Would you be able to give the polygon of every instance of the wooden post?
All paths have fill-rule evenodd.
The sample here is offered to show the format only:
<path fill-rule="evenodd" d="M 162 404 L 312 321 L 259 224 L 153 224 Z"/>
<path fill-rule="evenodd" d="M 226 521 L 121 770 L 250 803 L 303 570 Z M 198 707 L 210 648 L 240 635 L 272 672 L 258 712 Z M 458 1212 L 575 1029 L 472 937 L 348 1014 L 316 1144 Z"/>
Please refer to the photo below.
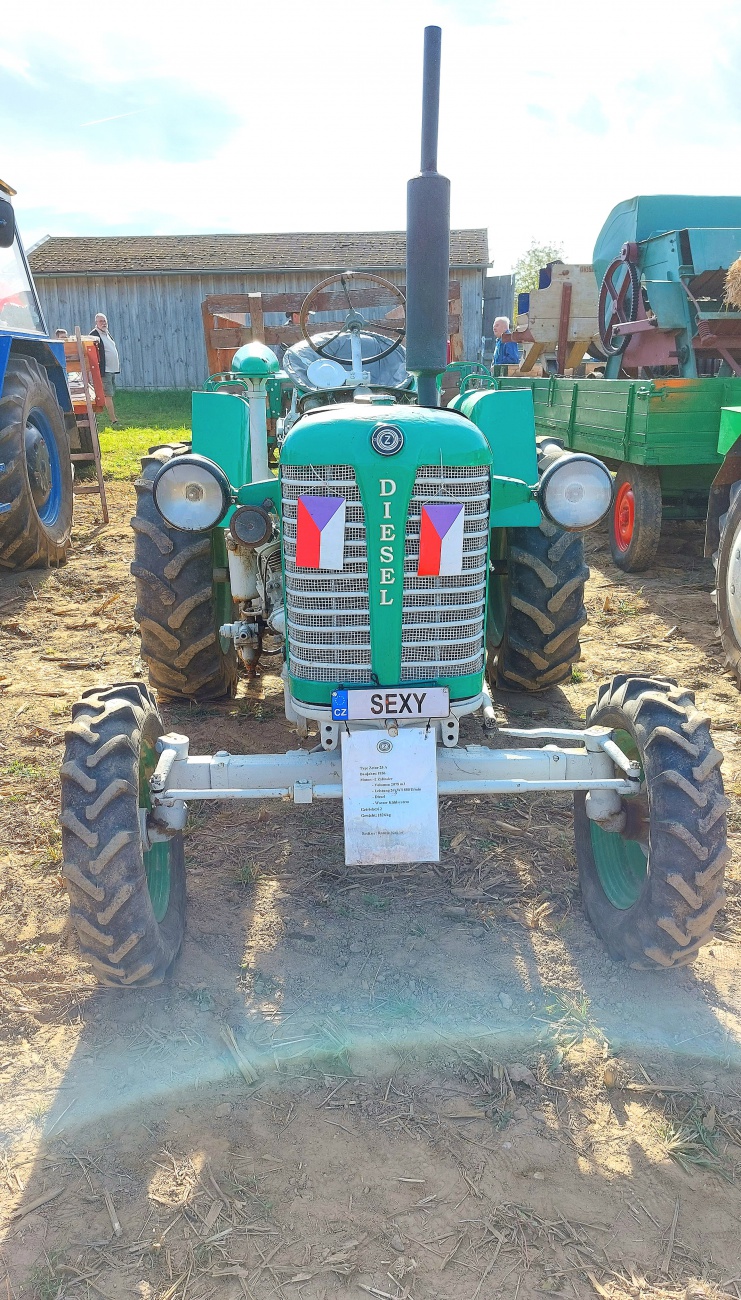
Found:
<path fill-rule="evenodd" d="M 533 343 L 524 358 L 520 367 L 520 372 L 524 374 L 531 372 L 535 364 L 545 349 L 545 344 L 537 343 Z"/>
<path fill-rule="evenodd" d="M 571 305 L 572 291 L 571 282 L 565 280 L 562 285 L 557 346 L 557 370 L 559 374 L 563 374 L 565 368 Z"/>
<path fill-rule="evenodd" d="M 251 333 L 252 341 L 265 344 L 263 305 L 262 304 L 262 292 L 250 292 L 248 296 L 249 298 L 249 306 Z"/>

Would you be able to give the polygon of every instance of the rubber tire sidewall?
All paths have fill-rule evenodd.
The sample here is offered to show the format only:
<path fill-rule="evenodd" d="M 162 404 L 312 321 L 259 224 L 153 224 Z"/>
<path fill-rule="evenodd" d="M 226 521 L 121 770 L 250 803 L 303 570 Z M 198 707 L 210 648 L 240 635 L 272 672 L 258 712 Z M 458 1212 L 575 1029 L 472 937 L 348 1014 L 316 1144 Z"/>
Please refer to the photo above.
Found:
<path fill-rule="evenodd" d="M 600 881 L 593 849 L 585 793 L 574 794 L 575 847 L 583 904 L 588 917 L 613 959 L 625 961 L 635 967 L 657 970 L 691 963 L 699 943 L 708 941 L 712 919 L 705 924 L 706 907 L 715 915 L 722 901 L 722 869 L 730 856 L 725 839 L 725 801 L 717 768 L 722 757 L 714 750 L 705 719 L 695 707 L 693 694 L 666 681 L 622 674 L 601 688 L 599 702 L 587 715 L 588 726 L 609 727 L 630 734 L 641 758 L 649 797 L 649 851 L 646 878 L 639 897 L 631 907 L 621 910 L 610 901 Z M 667 923 L 687 926 L 690 940 L 682 946 L 665 927 Z M 681 837 L 685 834 L 709 854 L 695 859 Z M 716 810 L 711 827 L 703 834 L 701 817 Z M 687 896 L 696 890 L 700 903 L 688 908 Z M 712 882 L 699 884 L 705 871 L 711 872 Z M 693 757 L 686 748 L 694 743 L 697 752 Z M 699 934 L 691 928 L 702 920 Z M 677 775 L 667 782 L 667 772 Z M 709 765 L 700 779 L 702 765 Z"/>
<path fill-rule="evenodd" d="M 588 621 L 583 599 L 589 571 L 585 561 L 582 535 L 562 530 L 543 518 L 539 527 L 505 528 L 503 545 L 496 547 L 498 560 L 507 562 L 507 575 L 490 575 L 487 597 L 486 647 L 487 651 L 487 674 L 493 689 L 538 693 L 570 680 L 572 666 L 581 659 L 580 628 Z M 495 641 L 491 619 L 491 585 L 501 581 L 504 613 L 501 638 Z M 517 552 L 525 552 L 551 569 L 557 580 L 554 587 L 546 587 L 540 579 L 536 568 L 532 570 L 515 560 Z M 522 611 L 513 607 L 512 598 L 523 599 L 553 624 L 553 630 L 547 633 Z M 551 610 L 548 603 L 555 597 L 558 602 L 568 588 L 568 593 L 557 609 Z M 536 540 L 544 554 L 537 556 L 532 545 Z M 538 663 L 530 660 L 524 650 L 537 655 Z M 563 642 L 552 649 L 551 642 L 560 638 Z M 491 552 L 495 551 L 495 537 L 492 531 Z"/>
<path fill-rule="evenodd" d="M 179 951 L 184 931 L 186 899 L 184 841 L 181 833 L 170 839 L 170 886 L 167 910 L 161 921 L 157 921 L 148 888 L 139 820 L 139 765 L 143 741 L 154 747 L 165 729 L 153 696 L 142 682 L 97 687 L 85 692 L 74 708 L 62 770 L 62 828 L 65 875 L 70 896 L 71 916 L 82 950 L 102 983 L 114 986 L 158 984 L 164 979 Z M 131 934 L 139 934 L 140 941 L 113 962 L 117 944 Z M 142 966 L 149 968 L 138 978 L 132 978 Z M 101 852 L 106 859 L 102 866 L 97 859 Z M 102 891 L 103 897 L 96 896 L 92 888 Z M 110 972 L 113 964 L 120 974 Z"/>
<path fill-rule="evenodd" d="M 0 402 L 0 452 L 6 431 L 13 425 L 19 426 L 15 434 L 17 462 L 14 470 L 0 484 L 0 503 L 7 493 L 14 508 L 5 516 L 0 515 L 0 553 L 22 533 L 26 537 L 0 566 L 9 568 L 44 567 L 64 562 L 70 543 L 73 512 L 73 477 L 69 436 L 64 415 L 59 405 L 56 392 L 45 368 L 33 358 L 11 354 L 5 374 L 3 397 L 14 382 L 24 392 L 21 406 L 15 403 L 11 409 L 15 418 L 7 419 L 8 406 Z M 57 517 L 51 524 L 42 521 L 33 499 L 25 452 L 25 430 L 31 413 L 37 409 L 44 417 L 55 442 L 60 474 L 60 504 Z"/>
<path fill-rule="evenodd" d="M 233 641 L 226 652 L 218 635 L 211 551 L 212 532 L 185 532 L 170 527 L 155 507 L 151 488 L 156 472 L 172 457 L 190 449 L 186 444 L 162 444 L 150 449 L 148 456 L 143 458 L 141 475 L 137 481 L 137 511 L 131 522 L 135 533 L 132 573 L 136 582 L 135 618 L 140 625 L 142 658 L 147 667 L 151 684 L 161 699 L 212 700 L 231 696 L 236 692 L 238 661 Z M 211 598 L 198 604 L 182 620 L 172 624 L 169 620 L 178 609 L 186 607 L 190 596 L 207 588 L 210 582 Z M 198 653 L 189 658 L 192 648 L 213 632 L 213 637 Z M 185 566 L 179 563 L 187 553 L 196 552 Z"/>

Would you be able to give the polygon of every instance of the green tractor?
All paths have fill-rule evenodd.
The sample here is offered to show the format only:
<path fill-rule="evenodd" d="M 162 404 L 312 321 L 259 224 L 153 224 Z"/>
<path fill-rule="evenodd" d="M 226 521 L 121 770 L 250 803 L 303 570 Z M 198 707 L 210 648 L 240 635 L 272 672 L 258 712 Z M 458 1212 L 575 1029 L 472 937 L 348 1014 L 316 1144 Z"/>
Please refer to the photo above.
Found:
<path fill-rule="evenodd" d="M 582 730 L 497 728 L 491 689 L 541 690 L 569 677 L 584 616 L 582 531 L 603 519 L 612 502 L 611 476 L 598 460 L 536 441 L 530 393 L 473 390 L 439 409 L 437 379 L 445 367 L 448 283 L 449 183 L 436 168 L 440 30 L 426 29 L 421 172 L 408 186 L 406 318 L 384 334 L 365 319 L 352 301 L 352 275 L 335 277 L 348 309 L 341 336 L 313 335 L 304 381 L 296 355 L 282 361 L 255 343 L 237 351 L 230 374 L 193 396 L 193 446 L 157 447 L 144 461 L 134 522 L 137 614 L 151 684 L 161 698 L 210 700 L 233 692 L 241 669 L 253 674 L 261 652 L 283 650 L 286 719 L 302 738 L 315 729 L 316 744 L 284 753 L 190 755 L 188 737 L 165 731 L 154 694 L 138 681 L 92 689 L 74 707 L 62 773 L 63 865 L 80 943 L 102 983 L 127 986 L 161 982 L 177 955 L 185 924 L 184 830 L 189 800 L 342 800 L 348 865 L 432 862 L 439 860 L 438 797 L 558 792 L 573 794 L 577 858 L 585 909 L 613 957 L 650 970 L 685 966 L 708 939 L 722 900 L 727 828 L 718 753 L 691 693 L 672 681 L 621 674 L 601 687 Z M 296 396 L 281 427 L 278 469 L 271 468 L 266 414 L 290 373 Z M 480 712 L 493 744 L 459 744 L 460 719 Z M 398 382 L 379 369 L 406 337 Z"/>

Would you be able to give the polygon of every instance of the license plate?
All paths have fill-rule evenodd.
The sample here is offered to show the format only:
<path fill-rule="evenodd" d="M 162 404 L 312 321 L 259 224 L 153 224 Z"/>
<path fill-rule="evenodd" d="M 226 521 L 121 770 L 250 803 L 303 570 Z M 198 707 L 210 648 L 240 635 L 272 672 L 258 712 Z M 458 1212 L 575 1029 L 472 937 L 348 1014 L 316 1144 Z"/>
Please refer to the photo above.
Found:
<path fill-rule="evenodd" d="M 368 690 L 336 690 L 332 692 L 332 720 L 337 721 L 398 719 L 406 721 L 448 718 L 450 709 L 448 688 L 435 687 L 431 688 L 418 687 L 413 689 L 400 688 L 383 688 Z"/>

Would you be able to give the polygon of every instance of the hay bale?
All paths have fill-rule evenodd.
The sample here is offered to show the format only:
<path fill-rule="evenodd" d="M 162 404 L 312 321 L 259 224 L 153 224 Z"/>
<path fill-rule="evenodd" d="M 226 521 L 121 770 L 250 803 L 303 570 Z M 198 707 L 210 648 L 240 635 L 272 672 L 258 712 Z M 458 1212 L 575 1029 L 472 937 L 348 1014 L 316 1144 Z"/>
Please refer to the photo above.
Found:
<path fill-rule="evenodd" d="M 737 308 L 741 308 L 741 257 L 738 257 L 729 268 L 726 275 L 724 301 L 729 305 Z"/>

